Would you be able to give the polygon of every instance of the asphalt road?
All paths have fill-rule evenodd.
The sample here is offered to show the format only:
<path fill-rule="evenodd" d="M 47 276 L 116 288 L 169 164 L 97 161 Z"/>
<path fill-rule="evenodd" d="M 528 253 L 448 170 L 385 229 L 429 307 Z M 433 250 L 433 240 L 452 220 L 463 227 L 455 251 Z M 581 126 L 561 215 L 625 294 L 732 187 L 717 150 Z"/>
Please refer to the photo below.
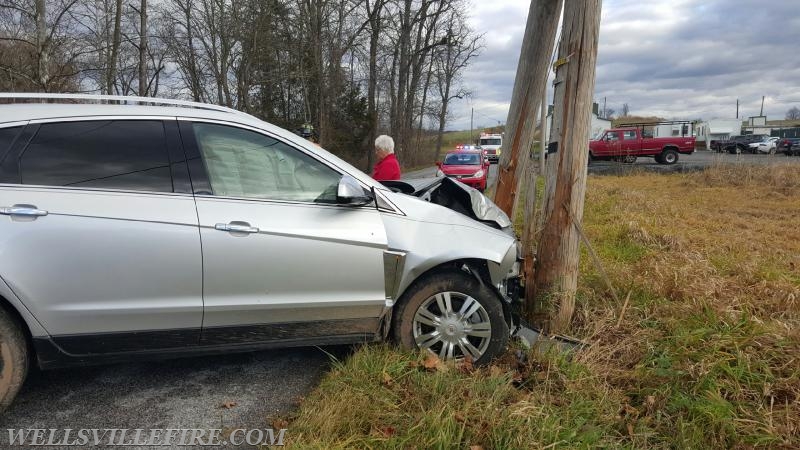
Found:
<path fill-rule="evenodd" d="M 635 170 L 643 170 L 663 173 L 684 172 L 700 170 L 719 164 L 768 165 L 796 165 L 800 168 L 800 157 L 788 157 L 783 154 L 769 155 L 760 155 L 748 154 L 734 155 L 727 153 L 717 153 L 706 151 L 698 151 L 690 155 L 680 155 L 677 163 L 673 165 L 663 165 L 656 163 L 653 158 L 638 158 L 634 164 L 625 164 L 609 161 L 596 161 L 589 165 L 589 174 L 604 175 L 623 174 Z M 435 176 L 436 168 L 435 166 L 403 174 L 405 178 L 423 178 Z M 497 164 L 491 164 L 487 182 L 492 183 L 498 172 Z"/>
<path fill-rule="evenodd" d="M 339 358 L 346 356 L 349 347 L 301 348 L 151 362 L 44 371 L 33 370 L 15 401 L 0 418 L 0 448 L 8 448 L 8 428 L 102 428 L 152 429 L 157 428 L 191 428 L 206 429 L 269 428 L 274 418 L 283 417 L 296 408 L 298 401 L 313 388 L 331 364 L 327 351 Z"/>

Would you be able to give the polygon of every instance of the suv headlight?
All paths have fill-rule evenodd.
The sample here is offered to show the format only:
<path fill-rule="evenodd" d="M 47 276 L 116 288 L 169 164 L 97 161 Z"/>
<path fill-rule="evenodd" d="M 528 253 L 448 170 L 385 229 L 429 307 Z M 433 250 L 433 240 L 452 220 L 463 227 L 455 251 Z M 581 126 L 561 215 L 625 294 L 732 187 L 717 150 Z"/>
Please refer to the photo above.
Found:
<path fill-rule="evenodd" d="M 473 177 L 478 178 L 482 177 L 484 175 L 484 171 L 485 170 L 481 169 L 474 173 Z"/>
<path fill-rule="evenodd" d="M 436 175 L 434 176 L 439 177 L 444 177 L 444 173 L 440 170 L 437 170 Z"/>

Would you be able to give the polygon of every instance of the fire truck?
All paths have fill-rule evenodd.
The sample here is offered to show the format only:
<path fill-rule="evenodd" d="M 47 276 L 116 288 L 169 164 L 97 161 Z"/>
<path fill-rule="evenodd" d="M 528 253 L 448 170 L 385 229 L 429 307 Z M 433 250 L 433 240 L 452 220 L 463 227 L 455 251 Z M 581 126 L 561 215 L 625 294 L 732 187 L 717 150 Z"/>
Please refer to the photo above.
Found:
<path fill-rule="evenodd" d="M 500 134 L 481 133 L 479 140 L 480 148 L 484 150 L 488 158 L 491 163 L 497 163 L 501 154 L 501 149 L 503 136 Z"/>

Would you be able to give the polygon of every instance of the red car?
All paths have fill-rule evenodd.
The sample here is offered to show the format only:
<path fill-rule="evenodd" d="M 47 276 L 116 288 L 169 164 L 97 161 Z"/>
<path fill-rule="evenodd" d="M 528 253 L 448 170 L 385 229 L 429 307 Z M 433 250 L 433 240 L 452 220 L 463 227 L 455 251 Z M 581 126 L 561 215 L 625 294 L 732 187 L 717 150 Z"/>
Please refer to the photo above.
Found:
<path fill-rule="evenodd" d="M 456 179 L 461 182 L 482 192 L 486 189 L 487 179 L 489 164 L 482 151 L 457 151 L 447 153 L 443 161 L 435 163 L 439 168 L 436 174 L 437 178 L 445 176 Z"/>

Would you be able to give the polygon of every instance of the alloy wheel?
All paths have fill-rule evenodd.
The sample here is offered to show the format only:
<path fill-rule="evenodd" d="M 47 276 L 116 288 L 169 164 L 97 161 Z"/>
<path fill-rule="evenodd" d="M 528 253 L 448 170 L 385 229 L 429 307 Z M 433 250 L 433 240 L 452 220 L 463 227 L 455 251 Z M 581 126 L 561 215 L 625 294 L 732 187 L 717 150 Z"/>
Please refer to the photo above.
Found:
<path fill-rule="evenodd" d="M 491 340 L 492 328 L 488 312 L 474 297 L 458 292 L 447 291 L 435 294 L 424 301 L 416 311 L 413 321 L 413 336 L 417 346 L 438 355 L 442 359 L 460 359 L 468 356 L 474 361 L 480 358 L 488 348 Z"/>

